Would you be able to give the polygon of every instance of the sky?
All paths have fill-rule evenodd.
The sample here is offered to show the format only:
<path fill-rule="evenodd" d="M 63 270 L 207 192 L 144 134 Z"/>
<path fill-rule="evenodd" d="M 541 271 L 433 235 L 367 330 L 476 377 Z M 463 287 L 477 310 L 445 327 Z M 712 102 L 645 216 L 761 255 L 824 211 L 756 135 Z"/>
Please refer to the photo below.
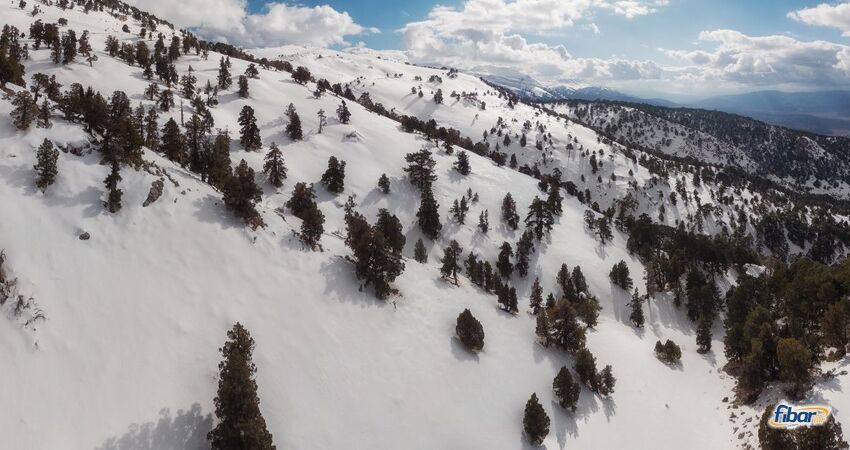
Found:
<path fill-rule="evenodd" d="M 414 62 L 453 66 L 463 70 L 524 74 L 548 84 L 605 86 L 638 96 L 678 100 L 768 89 L 791 91 L 850 89 L 850 0 L 835 2 L 788 0 L 445 0 L 438 3 L 431 0 L 337 0 L 290 2 L 257 0 L 129 0 L 139 6 L 209 39 L 225 41 L 246 48 L 274 47 L 291 44 L 347 49 L 355 47 L 387 52 Z"/>

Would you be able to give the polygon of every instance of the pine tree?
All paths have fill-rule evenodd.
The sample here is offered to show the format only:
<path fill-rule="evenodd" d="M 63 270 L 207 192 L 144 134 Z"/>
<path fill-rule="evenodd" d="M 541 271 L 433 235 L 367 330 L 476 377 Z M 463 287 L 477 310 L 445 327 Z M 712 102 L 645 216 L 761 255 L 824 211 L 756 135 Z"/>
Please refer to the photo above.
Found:
<path fill-rule="evenodd" d="M 427 185 L 421 192 L 420 206 L 417 215 L 418 223 L 424 235 L 433 240 L 437 238 L 442 228 L 439 215 L 439 205 L 434 198 L 430 185 Z"/>
<path fill-rule="evenodd" d="M 328 167 L 321 178 L 321 182 L 325 185 L 327 190 L 332 193 L 338 194 L 343 192 L 344 188 L 345 170 L 346 162 L 337 160 L 336 156 L 331 156 L 328 161 Z"/>
<path fill-rule="evenodd" d="M 524 278 L 528 274 L 529 266 L 529 257 L 534 251 L 533 234 L 530 230 L 526 230 L 521 237 L 517 244 L 515 269 L 520 276 Z"/>
<path fill-rule="evenodd" d="M 289 122 L 286 127 L 286 132 L 289 137 L 293 140 L 297 141 L 302 139 L 303 135 L 300 118 L 295 108 L 294 104 L 290 103 L 287 109 L 286 114 L 289 120 Z"/>
<path fill-rule="evenodd" d="M 217 135 L 207 158 L 206 169 L 208 183 L 219 189 L 223 189 L 232 176 L 230 153 L 230 145 L 231 139 L 228 131 L 219 131 Z"/>
<path fill-rule="evenodd" d="M 324 127 L 327 123 L 327 119 L 325 113 L 323 109 L 321 109 L 317 112 L 318 134 L 322 134 L 323 129 Z"/>
<path fill-rule="evenodd" d="M 560 193 L 560 187 L 554 182 L 549 185 L 550 188 L 548 197 L 546 202 L 552 214 L 559 216 L 562 214 L 562 206 L 563 198 Z"/>
<path fill-rule="evenodd" d="M 51 124 L 50 120 L 51 110 L 49 103 L 47 99 L 45 99 L 38 111 L 37 119 L 36 124 L 38 128 L 50 128 Z"/>
<path fill-rule="evenodd" d="M 536 315 L 539 314 L 543 306 L 542 288 L 540 284 L 540 280 L 538 276 L 534 282 L 531 289 L 530 300 L 530 305 L 532 309 L 532 313 Z"/>
<path fill-rule="evenodd" d="M 457 152 L 457 159 L 453 166 L 460 174 L 465 176 L 471 174 L 471 168 L 468 154 L 464 151 Z"/>
<path fill-rule="evenodd" d="M 229 180 L 225 183 L 223 191 L 223 200 L 226 207 L 232 211 L 239 218 L 254 229 L 265 226 L 265 224 L 255 207 L 256 203 L 260 201 L 262 196 L 262 189 L 255 183 L 255 173 L 253 169 L 248 166 L 247 162 L 243 159 L 236 168 Z"/>
<path fill-rule="evenodd" d="M 633 282 L 630 276 L 629 269 L 625 261 L 621 260 L 620 262 L 614 265 L 609 273 L 609 278 L 612 283 L 627 291 L 631 289 L 633 285 Z"/>
<path fill-rule="evenodd" d="M 351 118 L 351 114 L 347 107 L 346 102 L 342 101 L 338 107 L 336 113 L 337 111 L 337 116 L 339 121 L 343 124 L 348 124 Z"/>
<path fill-rule="evenodd" d="M 568 266 L 566 264 L 562 264 L 556 276 L 556 282 L 561 289 L 562 297 L 568 301 L 575 303 L 578 299 L 572 280 Z"/>
<path fill-rule="evenodd" d="M 164 90 L 159 93 L 157 103 L 161 111 L 166 112 L 170 111 L 173 106 L 175 105 L 173 92 L 170 90 Z"/>
<path fill-rule="evenodd" d="M 37 151 L 37 162 L 34 167 L 36 174 L 36 186 L 44 192 L 49 186 L 53 184 L 58 173 L 58 160 L 59 152 L 54 147 L 53 143 L 49 140 L 45 139 Z"/>
<path fill-rule="evenodd" d="M 583 293 L 588 294 L 589 292 L 587 283 L 580 266 L 577 265 L 572 272 L 572 282 L 577 294 Z"/>
<path fill-rule="evenodd" d="M 259 398 L 257 394 L 257 385 L 255 379 L 256 367 L 252 361 L 252 354 L 256 344 L 247 330 L 238 321 L 227 334 L 228 340 L 220 350 L 223 358 L 219 365 L 219 379 L 217 395 L 214 401 L 218 424 L 206 435 L 212 450 L 250 449 L 255 450 L 275 450 L 272 436 L 267 430 L 265 421 L 259 408 Z"/>
<path fill-rule="evenodd" d="M 811 352 L 799 340 L 792 338 L 783 338 L 778 341 L 776 349 L 778 364 L 779 362 L 780 376 L 783 381 L 790 382 L 792 386 L 787 394 L 796 400 L 802 398 L 811 379 L 811 372 L 812 359 Z"/>
<path fill-rule="evenodd" d="M 316 197 L 312 185 L 308 187 L 305 183 L 299 182 L 294 186 L 294 190 L 292 195 L 285 205 L 297 217 L 303 220 L 305 212 L 314 206 Z"/>
<path fill-rule="evenodd" d="M 483 210 L 479 216 L 479 223 L 478 227 L 484 235 L 489 231 L 489 215 L 488 210 Z"/>
<path fill-rule="evenodd" d="M 580 395 L 580 385 L 574 381 L 570 372 L 564 365 L 553 380 L 553 389 L 561 407 L 565 409 L 576 410 L 576 404 Z"/>
<path fill-rule="evenodd" d="M 283 183 L 287 176 L 287 169 L 285 165 L 282 153 L 277 144 L 273 142 L 269 147 L 269 151 L 266 156 L 263 169 L 270 182 L 274 187 L 279 188 L 283 186 Z"/>
<path fill-rule="evenodd" d="M 630 319 L 634 325 L 638 328 L 642 328 L 645 322 L 642 305 L 643 302 L 641 297 L 639 295 L 638 290 L 639 289 L 635 288 L 631 301 L 629 304 L 630 308 L 631 308 Z"/>
<path fill-rule="evenodd" d="M 104 181 L 104 183 L 107 189 L 107 199 L 105 206 L 110 213 L 117 213 L 121 208 L 121 200 L 124 192 L 118 188 L 118 183 L 123 179 L 120 175 L 120 167 L 117 159 L 113 159 L 110 173 Z"/>
<path fill-rule="evenodd" d="M 597 377 L 596 360 L 592 353 L 587 348 L 581 348 L 576 354 L 575 369 L 581 383 L 588 387 L 595 392 L 596 389 Z"/>
<path fill-rule="evenodd" d="M 826 344 L 836 348 L 838 351 L 838 358 L 845 355 L 847 346 L 850 341 L 850 302 L 847 298 L 828 306 L 823 316 L 823 322 L 821 327 L 823 331 Z"/>
<path fill-rule="evenodd" d="M 403 169 L 407 173 L 411 183 L 420 190 L 423 190 L 431 185 L 437 178 L 434 172 L 436 162 L 429 151 L 424 148 L 418 152 L 406 154 L 405 159 L 409 165 Z"/>
<path fill-rule="evenodd" d="M 500 275 L 504 278 L 510 278 L 514 268 L 510 260 L 513 255 L 514 254 L 510 244 L 508 242 L 504 242 L 501 246 L 496 265 L 496 267 L 499 271 Z"/>
<path fill-rule="evenodd" d="M 248 76 L 240 75 L 238 79 L 238 96 L 241 98 L 248 98 L 250 94 L 249 93 L 249 89 Z"/>
<path fill-rule="evenodd" d="M 479 351 L 483 348 L 485 335 L 481 324 L 472 314 L 469 309 L 465 309 L 458 317 L 456 323 L 456 335 L 464 346 L 469 350 L 475 352 Z"/>
<path fill-rule="evenodd" d="M 14 108 L 11 112 L 14 126 L 20 130 L 27 130 L 36 119 L 39 113 L 37 104 L 30 93 L 27 91 L 21 91 L 14 95 L 11 103 Z"/>
<path fill-rule="evenodd" d="M 232 84 L 232 78 L 229 69 L 229 64 L 221 57 L 219 71 L 217 81 L 218 79 L 218 87 L 223 90 L 229 88 Z"/>
<path fill-rule="evenodd" d="M 381 208 L 378 213 L 377 221 L 374 228 L 382 234 L 386 242 L 385 246 L 395 254 L 400 256 L 405 245 L 406 239 L 401 222 L 397 216 L 392 214 L 386 208 Z"/>
<path fill-rule="evenodd" d="M 703 313 L 698 320 L 697 329 L 696 340 L 698 347 L 697 351 L 700 353 L 706 353 L 711 350 L 711 320 Z"/>
<path fill-rule="evenodd" d="M 510 193 L 507 193 L 503 200 L 502 207 L 502 221 L 512 230 L 517 230 L 519 222 L 519 217 L 516 211 L 516 205 Z"/>
<path fill-rule="evenodd" d="M 606 365 L 603 369 L 599 374 L 597 384 L 597 389 L 599 394 L 603 396 L 609 396 L 613 394 L 616 381 L 616 379 L 613 375 L 612 368 L 610 365 Z"/>
<path fill-rule="evenodd" d="M 291 78 L 295 81 L 300 84 L 305 85 L 311 80 L 312 76 L 310 72 L 306 67 L 302 66 L 298 66 L 292 73 Z"/>
<path fill-rule="evenodd" d="M 458 273 L 461 269 L 460 264 L 460 257 L 462 253 L 462 249 L 457 241 L 452 240 L 449 245 L 444 251 L 444 255 L 441 261 L 442 265 L 440 270 L 441 275 L 444 279 L 451 280 L 453 284 L 458 285 Z"/>
<path fill-rule="evenodd" d="M 427 262 L 427 251 L 421 238 L 415 243 L 414 250 L 414 259 L 418 262 L 423 264 Z"/>
<path fill-rule="evenodd" d="M 534 392 L 526 404 L 523 422 L 524 431 L 530 442 L 535 445 L 540 445 L 548 434 L 550 425 L 550 420 Z"/>
<path fill-rule="evenodd" d="M 385 173 L 380 176 L 380 177 L 378 181 L 378 186 L 382 193 L 385 194 L 389 194 L 390 192 L 390 181 L 386 174 Z"/>
<path fill-rule="evenodd" d="M 184 98 L 189 99 L 193 99 L 195 95 L 197 78 L 190 73 L 183 75 L 180 81 L 181 87 L 181 93 Z"/>
<path fill-rule="evenodd" d="M 468 212 L 469 208 L 465 197 L 462 197 L 460 201 L 455 200 L 452 206 L 449 211 L 452 216 L 458 224 L 463 225 L 465 222 L 466 213 Z"/>
<path fill-rule="evenodd" d="M 529 212 L 525 220 L 526 226 L 533 230 L 538 240 L 542 239 L 545 234 L 550 232 L 554 224 L 554 220 L 551 212 L 547 204 L 536 196 L 529 208 Z"/>
<path fill-rule="evenodd" d="M 549 320 L 547 310 L 546 308 L 542 308 L 537 316 L 536 321 L 536 334 L 541 343 L 546 347 L 550 346 L 551 338 L 551 332 Z"/>
<path fill-rule="evenodd" d="M 586 337 L 586 333 L 584 328 L 579 325 L 575 309 L 568 302 L 562 301 L 556 305 L 552 323 L 552 331 L 554 342 L 563 349 L 569 352 L 576 352 L 585 347 Z"/>
<path fill-rule="evenodd" d="M 314 203 L 314 204 L 305 211 L 301 226 L 301 231 L 300 235 L 303 242 L 308 245 L 311 249 L 315 249 L 324 231 L 323 225 L 325 220 L 323 214 Z"/>
<path fill-rule="evenodd" d="M 173 118 L 169 118 L 162 130 L 162 140 L 160 145 L 160 149 L 165 156 L 172 161 L 181 164 L 185 164 L 185 153 L 182 135 L 178 124 Z"/>
<path fill-rule="evenodd" d="M 244 74 L 249 78 L 254 79 L 258 78 L 259 74 L 259 72 L 254 63 L 250 63 Z"/>
<path fill-rule="evenodd" d="M 254 114 L 254 110 L 249 106 L 245 105 L 242 109 L 238 118 L 238 122 L 241 127 L 240 132 L 240 145 L 247 151 L 256 151 L 263 147 L 259 129 L 256 123 L 256 118 Z"/>
<path fill-rule="evenodd" d="M 438 89 L 434 95 L 433 99 L 436 104 L 442 104 L 443 102 L 443 94 L 441 89 Z"/>

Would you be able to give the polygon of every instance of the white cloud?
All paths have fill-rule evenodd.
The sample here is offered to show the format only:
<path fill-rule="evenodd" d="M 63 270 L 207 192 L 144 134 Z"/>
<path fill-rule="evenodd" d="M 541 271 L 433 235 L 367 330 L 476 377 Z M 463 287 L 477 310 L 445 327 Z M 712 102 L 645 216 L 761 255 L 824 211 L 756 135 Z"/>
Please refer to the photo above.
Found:
<path fill-rule="evenodd" d="M 618 79 L 657 78 L 662 72 L 661 68 L 651 61 L 631 61 L 620 59 L 574 58 L 564 46 L 529 42 L 524 35 L 533 34 L 537 35 L 574 26 L 579 23 L 592 33 L 598 33 L 600 29 L 589 19 L 595 9 L 605 9 L 630 18 L 651 13 L 657 8 L 666 4 L 666 0 L 629 1 L 577 0 L 467 0 L 459 8 L 440 6 L 434 7 L 423 21 L 409 23 L 401 29 L 405 47 L 414 62 L 437 62 L 468 69 L 480 66 L 506 67 L 519 70 L 529 75 L 550 79 L 571 80 L 590 78 L 614 80 Z"/>
<path fill-rule="evenodd" d="M 668 56 L 685 61 L 700 72 L 702 79 L 720 79 L 744 84 L 763 85 L 784 85 L 802 87 L 817 87 L 846 85 L 850 71 L 850 46 L 823 41 L 801 41 L 791 37 L 782 35 L 758 36 L 749 36 L 737 31 L 721 29 L 701 32 L 699 37 L 701 41 L 716 45 L 713 51 L 692 51 L 670 50 L 664 51 Z"/>
<path fill-rule="evenodd" d="M 816 7 L 806 8 L 788 13 L 788 17 L 809 25 L 836 28 L 843 32 L 843 36 L 850 37 L 850 2 L 833 5 L 827 4 L 820 4 Z"/>
<path fill-rule="evenodd" d="M 209 39 L 218 40 L 245 47 L 269 47 L 293 44 L 323 46 L 346 43 L 345 37 L 369 33 L 378 33 L 377 29 L 364 27 L 356 23 L 347 12 L 340 12 L 327 5 L 311 7 L 282 3 L 268 3 L 261 14 L 248 14 L 246 0 L 129 0 L 129 3 L 134 4 L 182 27 L 194 29 L 200 35 Z"/>

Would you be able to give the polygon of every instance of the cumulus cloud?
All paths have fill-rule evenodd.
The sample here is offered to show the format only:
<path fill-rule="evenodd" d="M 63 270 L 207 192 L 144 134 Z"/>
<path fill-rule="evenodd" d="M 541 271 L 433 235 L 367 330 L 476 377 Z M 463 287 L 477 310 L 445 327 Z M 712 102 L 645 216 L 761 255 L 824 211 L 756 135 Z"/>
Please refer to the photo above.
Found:
<path fill-rule="evenodd" d="M 356 23 L 347 12 L 340 12 L 327 5 L 311 7 L 285 3 L 268 3 L 261 14 L 248 13 L 246 0 L 130 0 L 129 3 L 134 4 L 174 23 L 178 26 L 195 30 L 200 35 L 209 39 L 218 40 L 245 47 L 269 47 L 291 44 L 323 46 L 346 43 L 345 37 L 368 33 L 378 33 L 377 29 L 364 27 Z"/>
<path fill-rule="evenodd" d="M 802 87 L 814 87 L 846 85 L 850 70 L 850 46 L 824 41 L 801 41 L 785 35 L 749 36 L 735 30 L 721 29 L 701 32 L 698 38 L 703 42 L 716 45 L 713 51 L 700 50 L 694 51 L 668 50 L 664 52 L 669 56 L 684 61 L 700 71 L 703 79 L 721 79 L 745 84 L 766 85 L 794 85 Z"/>
<path fill-rule="evenodd" d="M 481 66 L 519 69 L 527 74 L 551 79 L 570 80 L 589 78 L 598 79 L 619 79 L 658 78 L 663 70 L 652 61 L 631 61 L 620 59 L 574 58 L 565 46 L 530 42 L 524 35 L 539 34 L 571 27 L 579 23 L 592 32 L 599 33 L 598 27 L 589 19 L 595 9 L 604 9 L 629 18 L 647 14 L 666 4 L 667 0 L 627 1 L 579 0 L 467 0 L 459 7 L 435 6 L 424 20 L 409 23 L 401 29 L 405 47 L 412 60 L 420 62 L 437 62 L 467 69 Z"/>
<path fill-rule="evenodd" d="M 809 25 L 835 28 L 841 30 L 844 36 L 850 37 L 850 2 L 832 5 L 826 3 L 810 8 L 806 8 L 788 13 L 788 17 Z"/>

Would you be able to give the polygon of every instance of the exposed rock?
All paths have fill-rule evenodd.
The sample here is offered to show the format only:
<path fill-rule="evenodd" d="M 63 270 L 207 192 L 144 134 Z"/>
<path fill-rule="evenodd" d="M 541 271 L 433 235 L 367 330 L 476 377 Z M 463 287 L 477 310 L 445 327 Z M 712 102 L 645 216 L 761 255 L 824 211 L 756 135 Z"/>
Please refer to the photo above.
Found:
<path fill-rule="evenodd" d="M 143 207 L 146 207 L 153 203 L 159 199 L 163 192 L 164 187 L 164 183 L 162 179 L 158 179 L 153 181 L 148 195 L 146 199 L 143 204 Z"/>

